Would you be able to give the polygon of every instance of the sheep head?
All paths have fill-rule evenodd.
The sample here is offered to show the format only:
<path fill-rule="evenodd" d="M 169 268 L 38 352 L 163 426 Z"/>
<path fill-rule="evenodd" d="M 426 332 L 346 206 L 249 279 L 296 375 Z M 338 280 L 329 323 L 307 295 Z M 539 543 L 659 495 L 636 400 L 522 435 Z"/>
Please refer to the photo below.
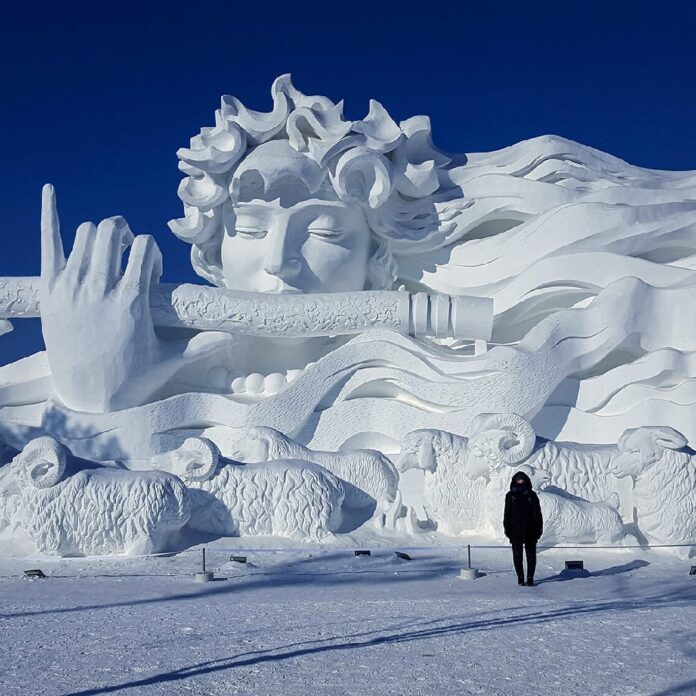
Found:
<path fill-rule="evenodd" d="M 687 446 L 687 440 L 683 435 L 671 427 L 663 426 L 651 426 L 626 430 L 619 439 L 618 445 L 619 453 L 611 459 L 610 467 L 613 474 L 619 477 L 630 476 L 635 478 L 660 460 L 666 450 L 676 450 Z"/>
<path fill-rule="evenodd" d="M 401 450 L 396 460 L 396 467 L 399 472 L 404 472 L 410 469 L 418 468 L 425 471 L 434 472 L 437 467 L 437 461 L 433 445 L 433 439 L 438 431 L 424 429 L 409 432 L 404 438 L 401 445 Z"/>
<path fill-rule="evenodd" d="M 538 468 L 528 464 L 523 464 L 510 468 L 512 471 L 514 468 L 513 474 L 520 471 L 525 473 L 530 479 L 533 488 L 539 491 L 543 490 L 551 481 L 551 475 L 549 471 L 545 469 Z"/>
<path fill-rule="evenodd" d="M 271 457 L 271 444 L 275 438 L 282 438 L 283 436 L 280 432 L 268 427 L 256 426 L 248 428 L 245 432 L 243 437 L 235 443 L 234 449 L 231 455 L 232 459 L 241 462 L 250 463 L 267 462 Z"/>
<path fill-rule="evenodd" d="M 472 427 L 472 435 L 469 441 L 470 457 L 486 462 L 488 467 L 492 470 L 496 470 L 505 465 L 514 465 L 526 459 L 532 452 L 535 444 L 536 436 L 533 428 L 527 420 L 515 413 L 495 413 L 491 414 L 480 414 L 474 419 Z"/>

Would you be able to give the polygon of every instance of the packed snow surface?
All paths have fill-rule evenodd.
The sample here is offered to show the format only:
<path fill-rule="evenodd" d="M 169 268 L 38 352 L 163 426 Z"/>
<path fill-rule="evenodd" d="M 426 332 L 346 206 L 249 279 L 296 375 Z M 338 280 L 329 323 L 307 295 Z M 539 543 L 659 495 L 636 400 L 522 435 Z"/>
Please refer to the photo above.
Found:
<path fill-rule="evenodd" d="M 265 540 L 266 549 L 245 550 L 241 539 L 208 546 L 208 567 L 216 572 L 216 582 L 195 584 L 191 574 L 200 568 L 200 550 L 156 558 L 61 559 L 37 557 L 0 561 L 0 695 L 86 696 L 99 694 L 192 695 L 263 694 L 532 694 L 671 695 L 696 693 L 696 576 L 688 576 L 689 563 L 661 551 L 546 550 L 540 554 L 536 588 L 517 587 L 508 549 L 473 549 L 473 562 L 486 576 L 471 582 L 456 577 L 466 562 L 465 547 L 411 550 L 412 561 L 397 559 L 391 550 L 375 550 L 372 557 L 354 557 L 352 550 L 314 546 L 297 550 L 276 548 L 282 540 Z M 563 574 L 563 561 L 582 558 L 589 573 L 573 576 Z M 21 570 L 39 566 L 50 577 L 32 581 L 21 577 Z M 248 555 L 247 565 L 229 561 L 231 552 Z"/>

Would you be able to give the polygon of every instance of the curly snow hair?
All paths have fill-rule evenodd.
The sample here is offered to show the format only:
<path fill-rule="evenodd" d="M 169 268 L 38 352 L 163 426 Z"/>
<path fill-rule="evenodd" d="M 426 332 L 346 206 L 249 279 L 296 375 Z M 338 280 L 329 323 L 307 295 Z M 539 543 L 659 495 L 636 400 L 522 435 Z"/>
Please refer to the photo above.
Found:
<path fill-rule="evenodd" d="M 191 257 L 195 272 L 215 285 L 224 286 L 220 251 L 224 232 L 222 211 L 239 200 L 245 176 L 258 188 L 271 186 L 262 173 L 244 165 L 245 158 L 261 145 L 273 141 L 284 141 L 307 159 L 309 194 L 330 190 L 339 200 L 361 206 L 373 235 L 369 285 L 375 289 L 391 289 L 397 281 L 399 254 L 415 254 L 425 240 L 428 246 L 444 239 L 456 210 L 433 205 L 434 195 L 446 187 L 446 168 L 452 160 L 433 145 L 429 118 L 425 116 L 412 117 L 397 124 L 377 101 L 371 100 L 368 114 L 363 120 L 349 121 L 343 119 L 343 101 L 335 104 L 325 96 L 306 96 L 292 85 L 290 74 L 275 79 L 272 87 L 273 109 L 267 113 L 250 110 L 234 97 L 223 95 L 220 108 L 215 113 L 215 126 L 202 128 L 199 134 L 190 139 L 190 147 L 178 149 L 179 167 L 187 176 L 180 183 L 178 194 L 184 205 L 184 217 L 168 223 L 176 236 L 192 245 Z"/>

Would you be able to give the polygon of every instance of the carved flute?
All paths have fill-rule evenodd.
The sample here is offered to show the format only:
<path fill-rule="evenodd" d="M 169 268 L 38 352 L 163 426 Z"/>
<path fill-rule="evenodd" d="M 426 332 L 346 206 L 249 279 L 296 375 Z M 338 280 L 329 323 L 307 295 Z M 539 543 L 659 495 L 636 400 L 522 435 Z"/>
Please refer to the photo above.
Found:
<path fill-rule="evenodd" d="M 416 337 L 490 340 L 493 320 L 493 300 L 488 298 L 420 293 L 412 294 L 406 291 L 364 291 L 306 294 L 279 294 L 239 291 L 189 284 L 159 284 L 151 287 L 150 302 L 153 321 L 156 327 L 172 327 L 276 337 L 306 337 L 359 334 L 372 329 L 389 329 Z M 40 279 L 36 277 L 0 277 L 0 319 L 40 318 Z"/>

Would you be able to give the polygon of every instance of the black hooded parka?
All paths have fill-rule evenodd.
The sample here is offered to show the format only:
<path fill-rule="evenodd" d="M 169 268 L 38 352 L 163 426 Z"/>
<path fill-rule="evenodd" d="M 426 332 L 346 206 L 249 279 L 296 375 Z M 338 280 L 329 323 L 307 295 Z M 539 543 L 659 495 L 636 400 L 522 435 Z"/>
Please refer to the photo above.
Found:
<path fill-rule="evenodd" d="M 524 472 L 517 472 L 512 478 L 510 490 L 506 495 L 503 521 L 505 534 L 512 544 L 536 544 L 543 532 L 543 521 L 538 495 L 533 491 L 531 481 Z M 521 485 L 515 482 L 519 479 L 523 479 L 525 483 Z"/>

